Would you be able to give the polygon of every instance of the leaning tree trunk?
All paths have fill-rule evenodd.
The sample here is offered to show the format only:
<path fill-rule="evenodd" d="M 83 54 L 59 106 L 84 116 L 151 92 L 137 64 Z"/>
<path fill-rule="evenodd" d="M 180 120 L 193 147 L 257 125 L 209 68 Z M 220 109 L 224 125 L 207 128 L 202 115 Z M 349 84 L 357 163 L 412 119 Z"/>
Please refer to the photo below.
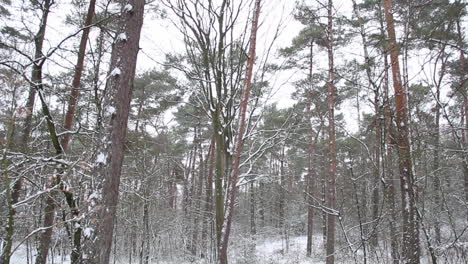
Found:
<path fill-rule="evenodd" d="M 145 0 L 131 0 L 129 1 L 121 1 L 122 8 L 118 23 L 117 36 L 111 56 L 111 71 L 107 85 L 108 93 L 106 94 L 107 106 L 104 112 L 106 120 L 104 124 L 106 128 L 102 146 L 96 160 L 97 165 L 96 175 L 102 183 L 101 199 L 98 203 L 97 212 L 97 225 L 92 242 L 91 264 L 108 264 L 110 256 L 119 191 L 120 179 L 124 153 L 124 148 L 127 131 L 127 124 L 134 77 L 139 46 L 140 33 L 142 28 Z"/>
<path fill-rule="evenodd" d="M 219 255 L 218 259 L 221 264 L 228 264 L 227 255 L 227 250 L 229 241 L 229 237 L 231 229 L 232 219 L 237 191 L 237 181 L 239 174 L 240 157 L 243 145 L 243 137 L 246 126 L 246 114 L 250 92 L 255 56 L 256 40 L 260 10 L 261 0 L 256 0 L 255 3 L 250 40 L 249 57 L 248 55 L 247 68 L 245 82 L 245 86 L 241 98 L 239 114 L 239 125 L 235 148 L 234 156 L 232 162 L 231 175 L 229 188 L 227 193 L 228 197 L 227 201 L 228 201 L 226 216 L 221 233 L 222 237 L 221 236 Z"/>
<path fill-rule="evenodd" d="M 409 136 L 408 107 L 407 96 L 402 85 L 398 56 L 399 54 L 395 33 L 392 4 L 392 0 L 384 0 L 384 8 L 389 40 L 389 48 L 391 61 L 392 75 L 395 95 L 396 117 L 396 121 L 398 133 L 397 138 L 401 190 L 402 198 L 403 231 L 402 250 L 402 262 L 412 264 L 419 263 L 420 254 L 418 233 L 419 223 L 417 216 L 416 200 L 411 153 Z"/>
<path fill-rule="evenodd" d="M 79 95 L 82 74 L 84 66 L 84 61 L 89 33 L 95 9 L 96 0 L 91 0 L 89 4 L 83 31 L 80 42 L 78 53 L 77 62 L 75 66 L 75 70 L 72 83 L 72 87 L 64 122 L 64 130 L 69 131 L 72 129 L 76 106 Z M 80 262 L 82 253 L 81 248 L 81 241 L 82 231 L 81 222 L 79 216 L 80 212 L 78 206 L 76 198 L 73 192 L 66 188 L 65 189 L 62 183 L 61 189 L 65 196 L 67 204 L 71 211 L 72 218 L 77 219 L 71 226 L 74 231 L 72 238 L 72 250 L 70 258 L 72 264 L 77 264 Z M 61 141 L 63 151 L 66 152 L 69 144 L 71 133 L 65 133 Z"/>
<path fill-rule="evenodd" d="M 335 118 L 334 116 L 335 100 L 334 96 L 335 90 L 334 82 L 335 80 L 333 46 L 333 0 L 328 0 L 328 21 L 327 30 L 328 38 L 327 42 L 328 60 L 329 67 L 328 72 L 328 89 L 327 94 L 328 110 L 329 128 L 328 126 L 329 138 L 329 151 L 328 156 L 329 166 L 327 188 L 326 196 L 327 200 L 327 206 L 330 210 L 336 208 L 336 161 L 335 138 Z M 326 253 L 326 264 L 334 264 L 335 256 L 335 216 L 330 213 L 327 217 L 327 230 Z"/>

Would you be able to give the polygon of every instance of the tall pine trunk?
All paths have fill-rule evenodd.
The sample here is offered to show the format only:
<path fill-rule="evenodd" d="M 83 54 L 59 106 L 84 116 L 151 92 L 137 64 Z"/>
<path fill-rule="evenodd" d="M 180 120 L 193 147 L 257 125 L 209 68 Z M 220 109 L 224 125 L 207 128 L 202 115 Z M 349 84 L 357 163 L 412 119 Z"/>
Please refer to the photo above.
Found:
<path fill-rule="evenodd" d="M 402 198 L 403 234 L 402 245 L 402 263 L 414 264 L 419 263 L 420 254 L 419 241 L 419 221 L 417 215 L 416 200 L 410 144 L 409 134 L 408 107 L 407 95 L 402 85 L 399 62 L 398 58 L 399 54 L 398 46 L 396 40 L 393 13 L 392 4 L 392 0 L 384 0 L 384 8 L 389 40 L 389 49 L 391 61 L 392 75 L 395 97 L 396 114 L 397 138 L 401 192 Z"/>
<path fill-rule="evenodd" d="M 309 73 L 309 81 L 310 89 L 307 93 L 307 107 L 308 137 L 308 164 L 307 187 L 306 197 L 307 209 L 307 242 L 306 253 L 309 258 L 312 254 L 313 230 L 313 218 L 314 214 L 313 205 L 314 201 L 313 197 L 314 193 L 316 172 L 315 157 L 315 152 L 316 148 L 314 140 L 313 132 L 312 119 L 312 104 L 313 94 L 312 90 L 313 82 L 313 47 L 314 41 L 312 40 L 310 44 L 310 50 Z"/>
<path fill-rule="evenodd" d="M 98 220 L 92 247 L 93 251 L 91 255 L 93 264 L 108 264 L 110 256 L 119 192 L 120 179 L 123 160 L 128 118 L 137 58 L 139 47 L 140 34 L 143 21 L 143 17 L 145 0 L 131 0 L 129 1 L 121 1 L 121 13 L 118 23 L 118 36 L 114 45 L 111 57 L 111 73 L 108 79 L 107 87 L 108 91 L 106 95 L 108 100 L 107 103 L 105 128 L 106 126 L 104 145 L 97 157 L 98 167 L 96 170 L 96 176 L 102 180 L 102 198 L 97 208 Z"/>
<path fill-rule="evenodd" d="M 329 125 L 328 129 L 329 135 L 329 144 L 328 163 L 329 161 L 327 188 L 326 196 L 327 200 L 327 207 L 331 209 L 336 209 L 336 161 L 335 138 L 335 118 L 334 114 L 335 106 L 335 75 L 334 68 L 333 39 L 333 0 L 328 0 L 328 7 L 327 43 L 328 61 L 328 76 L 327 93 L 328 113 Z M 326 264 L 334 264 L 335 258 L 335 234 L 336 226 L 335 228 L 336 216 L 329 213 L 327 217 L 327 230 L 326 253 Z"/>

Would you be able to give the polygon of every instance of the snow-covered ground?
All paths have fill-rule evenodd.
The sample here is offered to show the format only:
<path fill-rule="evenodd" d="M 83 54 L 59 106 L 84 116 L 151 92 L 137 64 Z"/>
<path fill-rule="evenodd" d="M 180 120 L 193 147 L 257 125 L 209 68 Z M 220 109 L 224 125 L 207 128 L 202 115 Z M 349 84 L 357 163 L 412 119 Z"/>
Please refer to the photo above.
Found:
<path fill-rule="evenodd" d="M 255 242 L 255 251 L 253 251 L 253 241 L 249 238 L 242 238 L 238 237 L 234 240 L 229 253 L 230 264 L 324 264 L 324 247 L 321 236 L 314 236 L 312 257 L 306 257 L 306 247 L 307 241 L 306 236 L 297 236 L 295 237 L 290 237 L 288 242 L 283 238 L 279 237 L 262 239 L 258 238 Z M 181 255 L 182 256 L 172 256 L 171 260 L 156 257 L 151 259 L 150 264 L 208 264 L 207 260 L 197 259 L 190 259 Z M 34 263 L 33 252 L 29 252 L 29 263 L 28 260 L 26 247 L 21 247 L 12 255 L 11 264 L 30 264 Z M 358 250 L 355 258 L 348 253 L 342 252 L 336 256 L 336 263 L 362 263 L 362 252 Z M 440 263 L 463 263 L 463 258 L 451 253 L 445 256 L 439 255 Z M 70 262 L 68 257 L 56 255 L 47 262 L 50 264 L 69 264 Z M 373 264 L 390 263 L 391 259 L 386 259 L 378 258 L 378 260 L 373 260 L 369 259 L 368 262 Z M 117 264 L 129 264 L 128 260 L 123 258 L 110 262 Z M 468 250 L 468 244 L 464 244 L 460 243 L 459 247 L 461 251 Z M 420 263 L 430 263 L 430 259 L 422 258 Z M 134 260 L 133 263 L 139 263 L 139 260 Z"/>
<path fill-rule="evenodd" d="M 256 247 L 255 254 L 249 254 L 251 243 L 246 241 L 245 242 L 243 247 L 239 242 L 232 250 L 230 258 L 233 264 L 261 263 L 262 264 L 287 264 L 324 263 L 319 258 L 308 258 L 305 256 L 306 246 L 306 236 L 301 236 L 299 237 L 291 237 L 289 240 L 289 249 L 287 249 L 287 245 L 285 239 L 273 239 L 259 240 Z M 12 264 L 28 264 L 27 252 L 25 247 L 20 247 L 13 255 L 11 261 Z M 176 260 L 170 261 L 158 260 L 151 263 L 154 264 L 173 264 L 196 263 L 204 263 L 204 261 L 190 261 Z M 69 258 L 61 256 L 55 256 L 54 258 L 49 260 L 49 263 L 60 264 L 66 264 L 70 263 Z M 316 238 L 314 242 L 314 248 L 322 248 L 320 239 Z M 34 263 L 34 258 L 32 258 L 32 254 L 30 252 L 29 263 Z M 121 260 L 116 262 L 120 264 L 127 264 L 128 261 Z"/>
<path fill-rule="evenodd" d="M 293 237 L 289 239 L 289 249 L 287 248 L 287 244 L 285 240 L 271 240 L 259 241 L 259 242 L 256 248 L 256 254 L 258 263 L 285 264 L 291 264 L 295 263 L 299 264 L 308 263 L 306 264 L 315 263 L 313 264 L 325 263 L 320 258 L 323 254 L 321 237 L 314 237 L 313 245 L 314 253 L 310 258 L 305 256 L 306 252 L 307 239 L 305 235 L 298 237 Z"/>
<path fill-rule="evenodd" d="M 35 260 L 34 258 L 35 254 L 35 252 L 30 252 L 29 255 L 29 260 L 27 255 L 27 251 L 25 247 L 21 247 L 16 251 L 15 251 L 10 260 L 10 264 L 33 264 Z M 48 263 L 53 264 L 68 264 L 70 263 L 69 256 L 54 255 L 53 258 L 49 258 Z"/>

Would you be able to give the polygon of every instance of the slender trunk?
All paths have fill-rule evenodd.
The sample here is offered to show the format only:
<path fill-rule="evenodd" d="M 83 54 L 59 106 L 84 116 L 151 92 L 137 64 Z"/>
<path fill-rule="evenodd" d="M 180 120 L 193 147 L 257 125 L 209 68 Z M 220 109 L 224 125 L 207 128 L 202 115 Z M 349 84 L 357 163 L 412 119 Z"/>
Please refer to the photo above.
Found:
<path fill-rule="evenodd" d="M 313 197 L 314 195 L 315 179 L 316 175 L 314 162 L 315 160 L 315 151 L 316 147 L 314 141 L 312 122 L 312 101 L 313 95 L 312 91 L 313 79 L 312 81 L 313 73 L 313 47 L 314 41 L 312 40 L 310 44 L 310 56 L 309 73 L 310 91 L 308 91 L 307 100 L 307 112 L 308 134 L 309 132 L 308 139 L 309 148 L 308 155 L 308 164 L 307 187 L 306 197 L 307 207 L 307 243 L 306 254 L 309 258 L 312 254 L 313 230 L 313 220 L 314 212 L 313 207 L 314 201 Z"/>
<path fill-rule="evenodd" d="M 461 114 L 462 118 L 462 146 L 464 150 L 464 158 L 462 164 L 464 175 L 464 182 L 465 202 L 468 203 L 468 153 L 467 155 L 468 147 L 468 96 L 466 86 L 467 81 L 466 74 L 467 71 L 464 53 L 464 47 L 463 34 L 461 24 L 461 16 L 457 21 L 457 39 L 460 53 L 459 57 L 460 65 L 460 71 L 462 74 L 460 77 L 460 90 L 462 93 L 463 98 L 463 102 Z M 468 211 L 467 213 L 467 219 L 468 217 Z"/>
<path fill-rule="evenodd" d="M 129 108 L 133 87 L 132 83 L 135 75 L 136 61 L 139 48 L 139 42 L 141 29 L 143 21 L 144 0 L 131 0 L 130 2 L 122 1 L 122 12 L 119 23 L 119 36 L 117 41 L 114 45 L 111 57 L 111 66 L 112 70 L 111 75 L 108 80 L 108 95 L 109 103 L 106 113 L 108 120 L 106 124 L 108 128 L 106 137 L 109 144 L 106 141 L 103 148 L 97 157 L 98 165 L 95 173 L 102 179 L 102 199 L 99 205 L 98 212 L 98 219 L 93 246 L 92 263 L 97 264 L 108 264 L 112 242 L 113 232 L 119 192 L 120 178 L 124 154 L 124 148 L 126 137 Z"/>
<path fill-rule="evenodd" d="M 334 114 L 335 106 L 335 88 L 334 84 L 335 80 L 333 48 L 333 0 L 328 0 L 328 17 L 327 34 L 328 39 L 327 43 L 328 59 L 328 89 L 327 94 L 328 110 L 329 128 L 328 126 L 329 138 L 329 151 L 328 155 L 329 167 L 328 166 L 329 171 L 327 189 L 327 207 L 331 209 L 336 209 L 336 161 L 335 138 L 335 118 Z M 327 217 L 327 230 L 326 253 L 326 264 L 334 264 L 335 258 L 335 216 L 329 214 Z"/>
<path fill-rule="evenodd" d="M 8 167 L 9 163 L 7 156 L 7 151 L 11 148 L 12 144 L 14 125 L 15 121 L 13 115 L 12 118 L 8 124 L 6 134 L 6 145 L 3 150 L 2 161 L 2 165 L 3 175 L 5 187 L 5 198 L 7 205 L 8 214 L 8 218 L 5 229 L 5 243 L 3 248 L 0 248 L 2 252 L 0 256 L 0 264 L 10 264 L 11 251 L 13 243 L 14 223 L 15 210 L 13 207 L 13 200 L 11 196 L 11 190 L 10 186 L 11 182 L 8 171 Z"/>
<path fill-rule="evenodd" d="M 82 74 L 84 66 L 84 61 L 90 28 L 94 14 L 96 0 L 91 0 L 89 4 L 84 26 L 85 26 L 81 38 L 78 53 L 77 61 L 73 78 L 71 92 L 68 104 L 68 107 L 64 122 L 64 130 L 69 131 L 72 129 L 76 105 L 79 95 Z M 81 259 L 81 239 L 82 229 L 80 220 L 76 220 L 75 224 L 70 226 L 76 227 L 73 234 L 71 258 L 71 264 L 78 264 Z M 71 211 L 73 218 L 79 219 L 80 212 L 73 193 L 65 188 L 61 188 L 66 198 L 66 201 Z M 67 150 L 71 135 L 68 133 L 63 136 L 61 143 L 65 153 Z"/>
<path fill-rule="evenodd" d="M 149 251 L 147 250 L 150 242 L 149 239 L 150 230 L 149 229 L 149 206 L 148 199 L 144 199 L 143 212 L 143 217 L 142 221 L 143 229 L 143 233 L 141 239 L 142 240 L 140 250 L 140 263 L 143 264 L 148 264 L 149 258 Z M 148 196 L 149 195 L 145 194 L 147 198 Z"/>
<path fill-rule="evenodd" d="M 196 192 L 194 201 L 195 203 L 194 215 L 192 233 L 193 231 L 192 240 L 192 246 L 191 251 L 194 256 L 198 255 L 197 254 L 198 237 L 199 233 L 198 231 L 200 215 L 202 214 L 200 210 L 201 208 L 201 203 L 203 187 L 203 181 L 205 177 L 205 171 L 202 151 L 201 144 L 199 147 L 199 165 L 199 171 L 198 184 Z"/>
<path fill-rule="evenodd" d="M 323 145 L 322 150 L 322 156 L 321 177 L 321 205 L 325 207 L 327 198 L 326 192 L 327 178 L 327 159 L 328 155 L 327 148 L 325 144 L 326 140 L 326 135 L 327 131 L 324 129 L 322 132 L 322 140 L 321 140 Z M 322 213 L 322 241 L 324 248 L 324 250 L 326 250 L 327 228 L 327 218 L 328 220 L 327 214 L 324 210 Z"/>
<path fill-rule="evenodd" d="M 87 14 L 84 25 L 85 27 L 82 34 L 79 47 L 77 61 L 75 66 L 75 70 L 73 78 L 72 85 L 71 93 L 69 98 L 68 107 L 65 117 L 64 124 L 64 130 L 69 131 L 72 129 L 76 106 L 80 91 L 81 79 L 84 66 L 84 60 L 86 52 L 86 48 L 91 25 L 94 14 L 96 0 L 90 0 L 88 8 Z M 63 137 L 61 142 L 62 146 L 65 151 L 67 150 L 70 139 L 71 134 L 67 133 Z"/>
<path fill-rule="evenodd" d="M 44 60 L 42 51 L 45 34 L 47 25 L 48 17 L 50 10 L 51 5 L 53 4 L 53 0 L 45 0 L 43 4 L 42 13 L 42 17 L 40 22 L 40 26 L 38 31 L 34 37 L 34 42 L 35 48 L 34 61 L 32 69 L 31 80 L 32 84 L 30 86 L 28 99 L 25 108 L 26 113 L 26 117 L 23 130 L 22 139 L 23 148 L 27 148 L 27 143 L 29 139 L 32 127 L 32 121 L 33 111 L 35 103 L 35 99 L 37 94 L 37 86 L 42 83 L 42 68 Z"/>
<path fill-rule="evenodd" d="M 215 182 L 215 210 L 216 222 L 215 220 L 216 228 L 216 241 L 217 243 L 216 248 L 219 256 L 218 250 L 220 249 L 221 245 L 222 228 L 224 220 L 224 207 L 223 180 L 225 172 L 225 153 L 224 151 L 225 147 L 222 130 L 222 127 L 220 123 L 220 117 L 221 105 L 217 103 L 217 107 L 213 116 L 214 132 L 214 136 L 216 140 L 216 153 L 215 158 L 216 164 L 215 169 L 216 173 Z"/>
<path fill-rule="evenodd" d="M 229 188 L 227 193 L 228 197 L 228 208 L 227 208 L 225 224 L 223 225 L 219 262 L 222 264 L 227 264 L 227 250 L 229 241 L 229 237 L 231 229 L 232 219 L 237 191 L 237 181 L 239 174 L 240 157 L 241 155 L 243 144 L 243 138 L 246 126 L 246 115 L 251 85 L 255 56 L 256 41 L 260 9 L 261 0 L 256 0 L 254 10 L 251 32 L 249 54 L 247 64 L 247 68 L 245 82 L 245 86 L 242 93 L 239 114 L 239 125 L 235 148 L 234 156 L 232 162 L 231 175 Z"/>
<path fill-rule="evenodd" d="M 280 229 L 280 233 L 283 234 L 283 230 L 285 219 L 285 185 L 284 164 L 284 145 L 281 152 L 281 153 L 279 173 L 280 177 L 280 183 L 278 186 L 279 188 L 278 193 L 280 194 L 278 206 L 279 211 L 278 228 Z"/>
<path fill-rule="evenodd" d="M 205 199 L 205 206 L 204 219 L 202 231 L 202 247 L 201 257 L 204 258 L 207 251 L 209 228 L 210 228 L 213 216 L 213 192 L 212 187 L 213 181 L 213 177 L 215 162 L 215 139 L 216 138 L 212 137 L 208 157 L 206 160 L 207 164 L 209 162 L 207 177 L 205 189 L 206 190 Z"/>
<path fill-rule="evenodd" d="M 183 202 L 182 206 L 183 212 L 184 232 L 186 235 L 186 249 L 189 253 L 191 250 L 192 244 L 190 232 L 194 230 L 190 230 L 191 218 L 194 214 L 193 205 L 194 194 L 195 176 L 195 166 L 198 146 L 197 141 L 197 126 L 194 127 L 193 147 L 190 152 L 185 174 L 184 180 L 183 195 Z"/>
<path fill-rule="evenodd" d="M 464 150 L 467 151 L 468 147 L 468 96 L 465 96 L 464 99 L 462 110 L 462 114 L 464 121 L 464 131 L 462 131 L 462 143 L 464 147 Z M 465 198 L 465 202 L 468 203 L 468 156 L 467 158 L 465 153 L 465 162 L 463 163 L 464 173 L 464 186 Z M 468 213 L 467 216 L 468 218 Z"/>
<path fill-rule="evenodd" d="M 250 234 L 251 234 L 253 238 L 256 234 L 256 213 L 255 215 L 256 210 L 256 206 L 255 189 L 255 182 L 253 178 L 250 183 L 249 195 L 250 197 Z"/>
<path fill-rule="evenodd" d="M 261 227 L 264 227 L 265 225 L 265 194 L 264 196 L 265 188 L 265 184 L 261 179 L 259 182 L 259 195 L 260 201 L 259 218 L 260 216 Z"/>
<path fill-rule="evenodd" d="M 401 82 L 401 76 L 399 67 L 398 52 L 398 48 L 395 34 L 393 12 L 391 0 L 384 0 L 384 8 L 388 34 L 389 38 L 389 48 L 391 60 L 392 73 L 395 97 L 396 115 L 396 120 L 398 132 L 397 138 L 399 161 L 400 179 L 402 199 L 403 230 L 402 253 L 402 259 L 403 263 L 415 264 L 419 262 L 420 254 L 418 233 L 419 221 L 417 217 L 415 188 L 414 183 L 412 161 L 409 137 L 408 106 L 407 97 Z"/>
<path fill-rule="evenodd" d="M 382 126 L 382 122 L 381 118 L 379 96 L 379 92 L 376 90 L 374 99 L 375 109 L 375 120 L 376 122 L 374 150 L 374 173 L 372 189 L 372 220 L 374 223 L 374 227 L 371 236 L 371 245 L 376 248 L 378 247 L 378 233 L 377 229 L 379 222 L 380 190 L 380 181 L 381 177 L 380 173 L 381 161 L 380 159 L 381 155 Z"/>

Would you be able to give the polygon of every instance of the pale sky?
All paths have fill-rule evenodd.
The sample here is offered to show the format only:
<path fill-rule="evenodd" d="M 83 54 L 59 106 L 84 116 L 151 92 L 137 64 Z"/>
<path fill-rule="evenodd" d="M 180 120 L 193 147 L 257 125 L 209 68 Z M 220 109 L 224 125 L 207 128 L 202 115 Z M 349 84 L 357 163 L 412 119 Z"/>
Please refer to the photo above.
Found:
<path fill-rule="evenodd" d="M 164 61 L 166 53 L 184 53 L 184 45 L 181 34 L 169 19 L 165 20 L 158 19 L 153 13 L 147 11 L 142 32 L 140 44 L 142 50 L 139 54 L 137 66 L 137 71 L 140 72 L 154 67 L 159 68 Z M 258 60 L 262 60 L 266 50 L 278 26 L 281 27 L 281 33 L 274 46 L 273 50 L 290 45 L 291 41 L 298 33 L 302 27 L 292 16 L 296 2 L 292 0 L 272 0 L 263 2 L 261 17 L 261 25 L 258 32 L 257 49 Z M 55 46 L 65 37 L 77 29 L 64 24 L 66 16 L 74 11 L 70 8 L 70 0 L 58 1 L 52 10 L 46 34 L 45 50 Z M 269 80 L 272 86 L 272 97 L 270 103 L 277 102 L 280 107 L 289 107 L 295 102 L 289 97 L 294 90 L 292 82 L 305 77 L 304 73 L 299 71 L 285 71 L 274 76 Z M 362 60 L 362 46 L 358 37 L 355 43 L 349 46 L 338 48 L 335 54 L 336 65 L 342 64 L 346 60 L 354 58 Z M 357 114 L 352 102 L 344 102 L 341 109 L 347 123 L 347 128 L 352 131 L 356 131 Z M 53 71 L 62 67 L 72 69 L 77 58 L 58 55 L 47 64 L 46 69 Z M 341 15 L 350 16 L 352 11 L 351 0 L 334 0 L 335 11 Z M 420 74 L 424 60 L 424 56 L 414 58 L 410 65 L 410 79 L 416 81 Z M 38 18 L 27 18 L 17 15 L 3 22 L 11 25 L 20 24 L 22 19 L 30 23 L 31 29 L 36 30 Z M 314 66 L 317 70 L 326 69 L 327 63 L 326 55 L 323 50 L 317 54 Z M 79 41 L 79 37 L 71 38 L 62 47 L 70 49 L 77 46 Z M 279 58 L 275 51 L 270 58 L 274 61 L 280 63 L 283 58 Z M 13 1 L 13 12 L 21 13 L 16 5 L 20 5 L 20 2 Z M 363 102 L 362 111 L 371 111 L 367 102 Z M 243 29 L 247 19 L 241 19 L 239 28 Z M 98 30 L 91 30 L 91 39 L 96 37 Z M 424 53 L 424 51 L 415 51 L 419 53 Z"/>

